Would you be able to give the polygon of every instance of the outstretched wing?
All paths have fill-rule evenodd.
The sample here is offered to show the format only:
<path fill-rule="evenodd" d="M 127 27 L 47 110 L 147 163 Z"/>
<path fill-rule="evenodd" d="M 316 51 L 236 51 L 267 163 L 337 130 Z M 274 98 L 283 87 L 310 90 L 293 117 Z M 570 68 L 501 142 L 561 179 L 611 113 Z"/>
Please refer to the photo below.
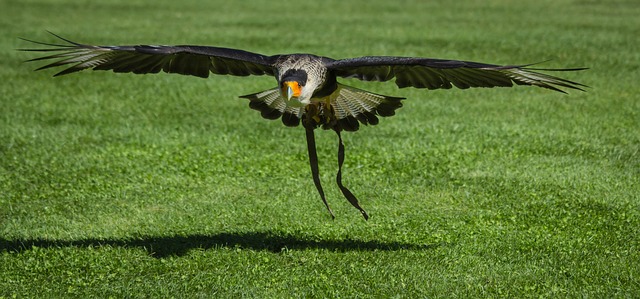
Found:
<path fill-rule="evenodd" d="M 586 85 L 542 73 L 537 71 L 579 71 L 587 68 L 555 69 L 543 69 L 531 68 L 527 65 L 515 66 L 504 66 L 473 62 L 424 58 L 377 56 L 370 56 L 332 61 L 325 65 L 338 76 L 348 78 L 355 78 L 365 81 L 387 81 L 395 78 L 397 86 L 401 88 L 408 87 L 435 89 L 448 89 L 454 86 L 463 89 L 474 87 L 511 87 L 515 83 L 519 85 L 532 85 L 563 92 L 559 87 L 581 90 Z"/>
<path fill-rule="evenodd" d="M 274 74 L 274 66 L 277 56 L 267 56 L 241 50 L 217 47 L 195 46 L 184 45 L 180 46 L 157 46 L 149 45 L 127 46 L 95 46 L 76 43 L 51 33 L 67 44 L 52 44 L 26 40 L 34 43 L 51 47 L 42 49 L 20 49 L 24 51 L 47 52 L 53 52 L 53 54 L 32 59 L 27 61 L 52 60 L 56 61 L 41 67 L 36 70 L 62 66 L 67 67 L 54 76 L 67 74 L 86 69 L 101 70 L 112 70 L 116 72 L 130 72 L 138 74 L 165 72 L 208 78 L 209 73 L 240 76 Z"/>

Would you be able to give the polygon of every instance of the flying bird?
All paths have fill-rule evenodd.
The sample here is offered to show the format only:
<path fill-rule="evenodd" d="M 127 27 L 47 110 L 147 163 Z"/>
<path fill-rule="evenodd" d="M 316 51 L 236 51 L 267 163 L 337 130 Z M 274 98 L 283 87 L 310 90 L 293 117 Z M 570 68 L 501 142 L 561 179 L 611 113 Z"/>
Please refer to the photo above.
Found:
<path fill-rule="evenodd" d="M 98 46 L 77 43 L 50 33 L 61 40 L 61 45 L 22 39 L 48 48 L 19 49 L 23 51 L 46 52 L 50 54 L 27 61 L 55 60 L 37 69 L 41 70 L 56 67 L 65 67 L 56 76 L 68 74 L 87 69 L 100 70 L 111 70 L 117 73 L 130 73 L 141 74 L 165 72 L 207 78 L 212 74 L 240 76 L 261 75 L 274 76 L 278 85 L 274 88 L 242 96 L 249 101 L 250 108 L 260 111 L 262 117 L 269 119 L 280 119 L 285 126 L 295 127 L 301 124 L 305 130 L 312 178 L 319 194 L 331 217 L 336 218 L 326 199 L 319 177 L 318 160 L 316 151 L 314 130 L 319 127 L 337 132 L 338 138 L 338 169 L 335 181 L 346 199 L 368 220 L 368 214 L 360 205 L 356 197 L 342 182 L 342 168 L 345 150 L 341 135 L 341 131 L 357 131 L 360 125 L 377 125 L 380 117 L 393 116 L 405 98 L 382 95 L 349 86 L 338 82 L 337 78 L 353 78 L 365 81 L 387 81 L 395 79 L 395 84 L 400 88 L 450 89 L 454 86 L 461 89 L 473 87 L 511 87 L 515 84 L 536 86 L 564 93 L 562 88 L 582 90 L 586 85 L 546 74 L 539 71 L 579 71 L 587 68 L 544 69 L 534 68 L 530 65 L 498 65 L 466 61 L 412 57 L 370 56 L 345 59 L 337 59 L 309 54 L 289 54 L 269 56 L 237 49 L 206 46 L 186 45 L 170 46 L 160 45 Z"/>

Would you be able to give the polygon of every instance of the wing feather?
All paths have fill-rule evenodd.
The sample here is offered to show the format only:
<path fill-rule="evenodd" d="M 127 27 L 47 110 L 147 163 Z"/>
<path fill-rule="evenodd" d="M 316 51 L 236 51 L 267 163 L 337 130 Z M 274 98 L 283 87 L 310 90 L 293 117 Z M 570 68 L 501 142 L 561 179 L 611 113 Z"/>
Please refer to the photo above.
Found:
<path fill-rule="evenodd" d="M 130 72 L 138 74 L 163 72 L 197 76 L 205 78 L 211 73 L 216 74 L 225 74 L 237 76 L 262 75 L 273 75 L 276 61 L 278 56 L 268 56 L 236 49 L 216 47 L 194 46 L 153 46 L 149 45 L 129 46 L 95 46 L 76 43 L 51 33 L 68 44 L 56 44 L 25 40 L 33 43 L 43 45 L 50 48 L 32 49 L 20 49 L 26 51 L 55 53 L 35 58 L 27 61 L 56 60 L 37 69 L 41 70 L 56 67 L 67 67 L 54 76 L 64 75 L 86 69 L 103 70 L 112 70 L 116 72 Z"/>
<path fill-rule="evenodd" d="M 396 85 L 401 88 L 408 87 L 436 89 L 447 89 L 453 86 L 463 89 L 474 87 L 511 87 L 515 84 L 537 86 L 557 91 L 564 92 L 561 88 L 581 90 L 587 86 L 576 82 L 546 74 L 539 71 L 579 71 L 587 68 L 555 69 L 544 69 L 532 68 L 528 65 L 512 66 L 504 66 L 466 61 L 405 57 L 377 56 L 355 58 L 331 61 L 326 66 L 338 76 L 346 78 L 355 78 L 365 81 L 387 81 L 395 78 Z"/>

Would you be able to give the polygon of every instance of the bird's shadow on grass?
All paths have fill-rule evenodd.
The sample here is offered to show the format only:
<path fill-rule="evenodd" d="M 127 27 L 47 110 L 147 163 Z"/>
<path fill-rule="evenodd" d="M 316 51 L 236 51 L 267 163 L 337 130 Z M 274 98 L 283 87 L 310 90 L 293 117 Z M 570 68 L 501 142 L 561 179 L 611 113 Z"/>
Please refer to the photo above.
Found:
<path fill-rule="evenodd" d="M 235 233 L 223 233 L 210 235 L 198 234 L 194 235 L 156 236 L 116 239 L 92 239 L 70 240 L 25 239 L 11 240 L 0 238 L 0 252 L 12 252 L 17 253 L 29 250 L 35 247 L 46 248 L 78 247 L 80 248 L 109 246 L 113 247 L 134 248 L 143 248 L 149 255 L 159 258 L 171 256 L 181 256 L 193 249 L 249 249 L 259 251 L 268 251 L 276 253 L 289 250 L 320 249 L 339 252 L 356 251 L 375 251 L 418 250 L 430 249 L 441 246 L 443 244 L 423 244 L 425 245 L 406 243 L 348 239 L 315 239 L 287 234 L 282 234 L 267 232 L 239 232 Z"/>

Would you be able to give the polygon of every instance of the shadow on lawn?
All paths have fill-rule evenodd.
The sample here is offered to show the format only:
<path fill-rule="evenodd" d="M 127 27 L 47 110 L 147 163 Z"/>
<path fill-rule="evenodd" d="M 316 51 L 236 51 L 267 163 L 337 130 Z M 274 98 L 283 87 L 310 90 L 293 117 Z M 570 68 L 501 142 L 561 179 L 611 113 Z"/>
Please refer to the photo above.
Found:
<path fill-rule="evenodd" d="M 266 232 L 239 232 L 237 233 L 223 233 L 212 235 L 198 235 L 155 237 L 151 236 L 132 239 L 94 239 L 72 240 L 46 240 L 42 239 L 24 240 L 7 240 L 0 237 L 0 252 L 20 252 L 32 249 L 34 246 L 42 248 L 71 247 L 94 247 L 109 246 L 130 248 L 134 247 L 143 248 L 152 256 L 160 258 L 170 256 L 181 256 L 193 249 L 228 248 L 235 248 L 271 251 L 275 253 L 287 250 L 322 249 L 339 252 L 354 251 L 369 251 L 380 250 L 385 251 L 404 250 L 423 250 L 437 247 L 442 244 L 421 245 L 396 242 L 367 241 L 347 239 L 343 240 L 312 240 L 307 238 L 291 235 L 282 235 Z"/>

